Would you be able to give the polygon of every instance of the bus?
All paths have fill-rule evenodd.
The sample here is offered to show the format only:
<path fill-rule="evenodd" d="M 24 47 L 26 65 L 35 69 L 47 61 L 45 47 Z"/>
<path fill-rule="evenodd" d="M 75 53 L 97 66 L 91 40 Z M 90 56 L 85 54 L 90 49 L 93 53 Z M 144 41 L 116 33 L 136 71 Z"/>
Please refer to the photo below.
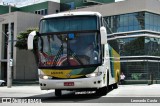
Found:
<path fill-rule="evenodd" d="M 28 49 L 31 50 L 33 49 L 33 40 L 35 36 L 38 36 L 38 55 L 39 59 L 38 66 L 39 82 L 41 90 L 46 90 L 55 89 L 55 96 L 62 96 L 62 90 L 81 91 L 95 90 L 97 94 L 102 95 L 106 95 L 109 89 L 117 88 L 117 84 L 119 77 L 120 70 L 119 55 L 114 49 L 109 46 L 107 42 L 107 38 L 106 23 L 101 14 L 97 12 L 65 12 L 63 13 L 53 14 L 44 16 L 41 18 L 39 26 L 39 32 L 33 31 L 29 34 L 28 39 Z"/>

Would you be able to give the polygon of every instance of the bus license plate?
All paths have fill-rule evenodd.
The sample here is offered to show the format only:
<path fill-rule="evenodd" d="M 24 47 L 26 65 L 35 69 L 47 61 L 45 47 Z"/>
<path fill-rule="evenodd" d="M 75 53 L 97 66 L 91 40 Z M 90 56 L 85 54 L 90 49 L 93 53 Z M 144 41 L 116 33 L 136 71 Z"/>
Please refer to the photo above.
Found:
<path fill-rule="evenodd" d="M 64 82 L 64 86 L 74 86 L 74 82 Z"/>

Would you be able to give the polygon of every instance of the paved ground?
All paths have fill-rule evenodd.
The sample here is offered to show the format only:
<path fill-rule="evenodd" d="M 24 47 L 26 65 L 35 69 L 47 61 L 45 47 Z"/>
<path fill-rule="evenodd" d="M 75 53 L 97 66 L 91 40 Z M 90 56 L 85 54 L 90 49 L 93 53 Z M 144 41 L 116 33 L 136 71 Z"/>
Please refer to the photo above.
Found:
<path fill-rule="evenodd" d="M 118 89 L 115 89 L 110 92 L 105 96 L 102 97 L 160 97 L 160 84 L 154 84 L 152 85 L 119 85 Z M 40 87 L 37 85 L 26 85 L 22 86 L 23 85 L 19 86 L 12 86 L 12 88 L 7 88 L 6 86 L 4 87 L 0 87 L 0 97 L 27 97 L 39 95 L 46 97 L 50 97 L 54 96 L 54 90 L 47 90 L 49 91 L 44 90 L 40 90 Z M 69 93 L 71 93 L 66 91 L 64 92 L 62 93 L 64 94 Z M 46 95 L 46 94 L 50 94 L 51 95 Z"/>
<path fill-rule="evenodd" d="M 120 85 L 118 89 L 112 90 L 114 91 L 107 93 L 109 94 L 105 96 L 108 97 L 160 97 L 160 84 L 154 84 L 152 85 Z"/>
<path fill-rule="evenodd" d="M 39 86 L 40 85 L 20 85 L 16 86 L 12 86 L 12 88 L 7 88 L 6 86 L 4 87 L 0 87 L 0 97 L 28 97 L 36 95 L 40 95 L 45 94 L 52 92 L 54 92 L 54 90 L 47 91 L 45 90 L 41 90 Z"/>
<path fill-rule="evenodd" d="M 146 97 L 148 98 L 153 97 L 158 97 L 160 98 L 160 84 L 154 84 L 152 85 L 120 85 L 118 89 L 115 89 L 111 91 L 106 95 L 102 97 L 96 96 L 94 95 L 96 94 L 76 94 L 72 92 L 64 91 L 62 97 L 55 97 L 54 94 L 54 90 L 44 91 L 40 90 L 39 86 L 37 85 L 14 86 L 11 88 L 4 87 L 0 87 L 0 97 L 8 97 L 29 98 L 29 97 L 34 98 L 39 98 L 43 100 L 45 104 L 46 103 L 63 103 L 61 104 L 62 106 L 64 105 L 66 106 L 65 103 L 70 103 L 71 106 L 71 103 L 87 103 L 87 106 L 93 104 L 93 105 L 96 103 L 107 103 L 107 105 L 108 106 L 112 106 L 114 105 L 109 105 L 109 103 L 113 103 L 115 102 L 115 98 L 117 103 L 123 103 L 123 101 L 127 100 L 131 101 L 129 100 L 133 97 L 142 97 L 143 100 L 145 96 Z M 150 103 L 146 106 L 156 106 L 152 104 Z M 2 104 L 2 106 L 8 106 L 8 104 Z M 106 106 L 106 105 L 102 104 L 98 104 L 98 106 L 100 105 L 102 106 Z M 127 106 L 127 103 L 124 103 L 126 104 L 121 106 Z M 18 105 L 12 104 L 16 106 Z M 119 97 L 120 98 L 117 98 L 115 97 Z M 125 98 L 126 96 L 128 98 Z M 36 104 L 32 105 L 35 106 L 35 105 Z M 131 103 L 130 106 L 132 106 Z M 123 96 L 124 98 L 122 98 Z M 160 101 L 160 99 L 158 100 Z M 22 106 L 22 104 L 20 105 Z M 23 105 L 25 105 L 24 103 Z M 39 104 L 38 106 L 40 106 Z M 81 106 L 80 104 L 79 106 Z M 1 103 L 0 105 L 1 106 Z"/>

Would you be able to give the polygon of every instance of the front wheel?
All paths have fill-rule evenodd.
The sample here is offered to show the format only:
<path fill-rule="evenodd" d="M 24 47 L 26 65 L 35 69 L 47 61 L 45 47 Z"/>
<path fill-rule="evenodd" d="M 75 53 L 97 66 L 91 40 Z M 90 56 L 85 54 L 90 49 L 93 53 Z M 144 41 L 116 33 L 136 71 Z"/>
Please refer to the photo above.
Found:
<path fill-rule="evenodd" d="M 114 89 L 117 89 L 118 88 L 118 84 L 116 83 L 114 83 L 113 86 Z"/>
<path fill-rule="evenodd" d="M 55 96 L 61 96 L 62 95 L 62 91 L 58 89 L 55 89 Z"/>
<path fill-rule="evenodd" d="M 100 96 L 106 95 L 108 91 L 108 87 L 106 85 L 105 87 L 97 89 L 96 92 L 97 95 Z"/>

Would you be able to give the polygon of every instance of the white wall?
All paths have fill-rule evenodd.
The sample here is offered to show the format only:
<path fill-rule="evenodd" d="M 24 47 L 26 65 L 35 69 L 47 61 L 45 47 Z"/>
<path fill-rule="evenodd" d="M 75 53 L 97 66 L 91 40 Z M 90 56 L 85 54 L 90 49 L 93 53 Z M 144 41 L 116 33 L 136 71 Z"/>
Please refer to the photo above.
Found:
<path fill-rule="evenodd" d="M 23 79 L 21 80 L 30 79 L 37 79 L 38 77 L 37 71 L 37 67 L 35 61 L 33 53 L 31 51 L 21 50 L 20 50 L 15 47 L 13 49 L 13 50 L 14 67 L 13 68 L 13 78 L 16 79 Z M 3 41 L 2 36 L 2 25 L 4 24 L 8 24 L 9 18 L 12 20 L 10 21 L 14 23 L 14 40 L 18 39 L 16 37 L 21 31 L 25 31 L 27 28 L 34 27 L 38 27 L 40 18 L 43 16 L 35 14 L 30 13 L 18 12 L 14 12 L 10 14 L 6 14 L 0 15 L 0 18 L 6 19 L 4 21 L 0 22 L 0 60 L 2 57 L 3 48 L 2 41 Z M 16 42 L 14 42 L 14 46 L 16 44 Z M 1 70 L 1 66 L 0 64 L 0 68 Z M 0 69 L 0 73 L 1 75 L 1 71 Z"/>
<path fill-rule="evenodd" d="M 16 71 L 14 75 L 14 78 L 17 79 L 27 80 L 32 79 L 36 79 L 38 78 L 38 74 L 37 74 L 38 72 L 35 59 L 34 56 L 34 55 L 31 51 L 25 50 L 20 50 L 16 48 L 14 48 L 15 53 L 14 56 L 16 61 L 15 68 Z M 43 16 L 39 15 L 30 13 L 16 12 L 16 18 L 17 18 L 16 20 L 17 26 L 15 26 L 16 32 L 17 32 L 16 35 L 20 34 L 18 33 L 26 30 L 29 28 L 33 28 L 37 27 L 38 29 L 39 25 L 40 18 Z M 16 40 L 16 37 L 15 38 Z"/>
<path fill-rule="evenodd" d="M 4 24 L 8 24 L 8 21 L 10 17 L 10 21 L 13 22 L 14 22 L 15 18 L 15 13 L 9 13 L 11 14 L 6 14 L 0 15 L 0 59 L 3 59 L 4 61 L 4 46 L 5 42 L 4 41 L 4 34 L 2 34 L 3 29 L 2 28 L 3 23 Z M 2 74 L 2 69 L 1 71 L 2 67 L 1 69 L 2 64 L 1 66 L 2 62 L 0 62 L 0 79 L 2 79 L 1 76 Z M 3 71 L 7 71 L 8 70 L 3 70 Z"/>

